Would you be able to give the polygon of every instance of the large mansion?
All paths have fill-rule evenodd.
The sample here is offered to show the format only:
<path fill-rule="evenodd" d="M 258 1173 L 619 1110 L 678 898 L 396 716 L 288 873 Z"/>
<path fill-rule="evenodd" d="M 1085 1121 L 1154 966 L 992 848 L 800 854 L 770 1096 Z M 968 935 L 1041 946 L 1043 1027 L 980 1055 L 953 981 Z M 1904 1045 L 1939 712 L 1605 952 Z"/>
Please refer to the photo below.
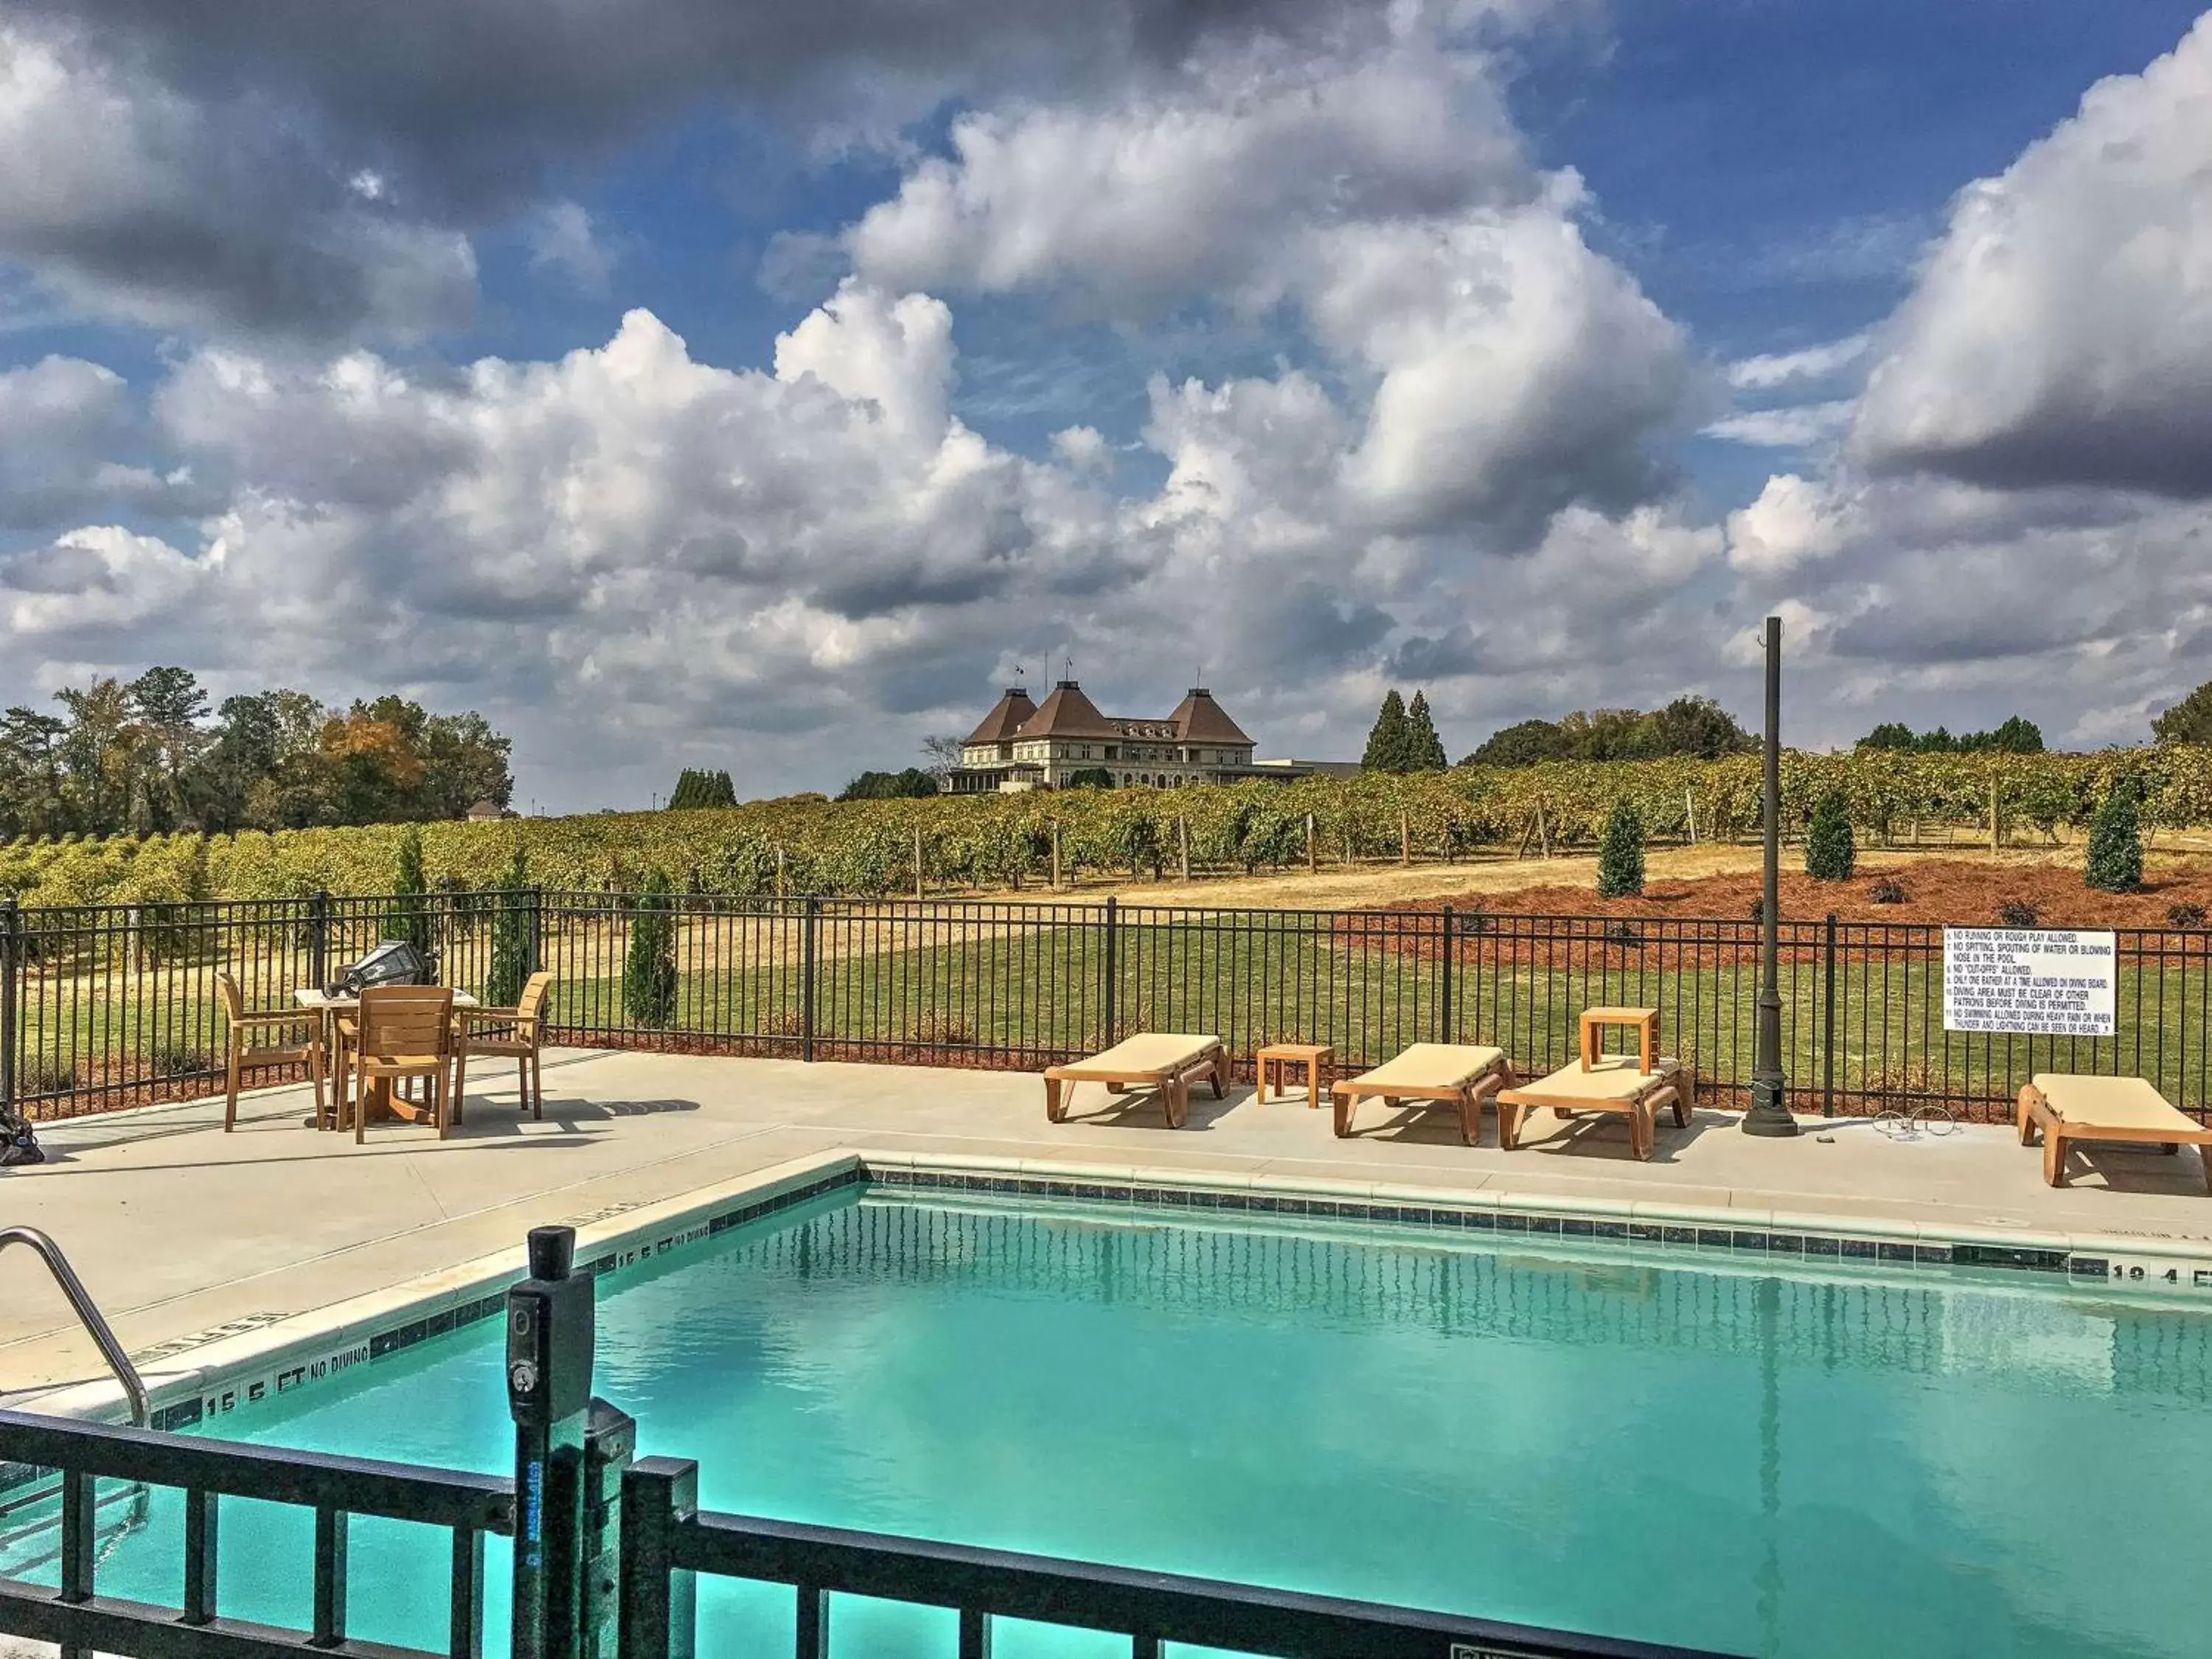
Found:
<path fill-rule="evenodd" d="M 954 793 L 1062 787 L 1074 774 L 1105 771 L 1117 786 L 1176 787 L 1196 783 L 1224 783 L 1255 777 L 1287 778 L 1319 769 L 1327 763 L 1281 760 L 1254 761 L 1255 744 L 1204 688 L 1193 688 L 1165 718 L 1119 718 L 1102 714 L 1072 679 L 1060 680 L 1041 706 L 1032 702 L 1024 688 L 1009 688 L 963 745 L 961 766 L 947 775 L 945 787 Z"/>

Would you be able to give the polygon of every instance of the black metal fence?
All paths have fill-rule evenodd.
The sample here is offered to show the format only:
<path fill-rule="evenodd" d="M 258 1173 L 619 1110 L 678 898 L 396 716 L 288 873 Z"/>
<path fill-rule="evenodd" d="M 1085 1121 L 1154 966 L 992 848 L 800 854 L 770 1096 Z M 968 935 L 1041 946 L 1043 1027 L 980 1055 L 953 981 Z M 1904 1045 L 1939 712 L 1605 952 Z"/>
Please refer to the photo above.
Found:
<path fill-rule="evenodd" d="M 437 951 L 446 981 L 501 1005 L 540 968 L 553 974 L 552 1036 L 564 1044 L 1032 1069 L 1143 1029 L 1218 1032 L 1248 1073 L 1253 1048 L 1274 1037 L 1330 1043 L 1339 1067 L 1371 1066 L 1414 1040 L 1496 1042 L 1528 1073 L 1571 1058 L 1578 1011 L 1601 1002 L 1660 1007 L 1665 1047 L 1695 1065 L 1706 1098 L 1724 1105 L 1748 1099 L 1759 927 L 1747 919 L 1601 917 L 1439 908 L 1340 911 L 1193 908 L 1103 903 L 674 896 L 526 890 L 32 909 L 0 905 L 0 1098 L 40 1119 L 205 1094 L 222 1088 L 225 1029 L 215 975 L 232 973 L 251 1008 L 283 1007 L 384 937 L 414 937 Z M 1797 1109 L 1857 1114 L 1936 1105 L 1965 1116 L 2002 1116 L 2021 1083 L 2038 1069 L 2140 1074 L 2199 1117 L 2212 1102 L 2212 932 L 2119 929 L 2118 1033 L 2104 1039 L 1954 1033 L 1943 1026 L 1942 929 L 1936 925 L 1844 922 L 1829 917 L 1780 924 L 1784 1065 Z"/>

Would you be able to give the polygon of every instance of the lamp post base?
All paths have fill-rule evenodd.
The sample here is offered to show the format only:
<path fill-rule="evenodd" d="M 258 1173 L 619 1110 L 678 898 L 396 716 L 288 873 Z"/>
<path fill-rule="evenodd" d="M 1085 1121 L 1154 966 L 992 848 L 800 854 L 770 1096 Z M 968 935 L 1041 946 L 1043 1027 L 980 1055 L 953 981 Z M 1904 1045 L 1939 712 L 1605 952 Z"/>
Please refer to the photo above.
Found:
<path fill-rule="evenodd" d="M 1789 1112 L 1784 1103 L 1785 1081 L 1780 1077 L 1755 1077 L 1751 1084 L 1752 1104 L 1740 1126 L 1743 1133 L 1755 1136 L 1781 1138 L 1797 1136 L 1801 1128 Z"/>

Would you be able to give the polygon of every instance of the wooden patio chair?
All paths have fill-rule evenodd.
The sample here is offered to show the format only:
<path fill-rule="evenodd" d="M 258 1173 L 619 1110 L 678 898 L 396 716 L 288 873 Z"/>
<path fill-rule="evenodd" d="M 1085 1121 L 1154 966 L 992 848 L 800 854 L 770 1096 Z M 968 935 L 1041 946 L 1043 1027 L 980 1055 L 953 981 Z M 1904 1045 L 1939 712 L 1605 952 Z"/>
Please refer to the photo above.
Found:
<path fill-rule="evenodd" d="M 540 971 L 529 976 L 513 1008 L 465 1007 L 454 1011 L 459 1043 L 459 1066 L 465 1070 L 468 1060 L 479 1056 L 513 1057 L 518 1060 L 520 1106 L 528 1106 L 534 1120 L 542 1121 L 542 1074 L 540 1069 L 544 1006 L 554 978 L 549 971 Z"/>
<path fill-rule="evenodd" d="M 316 1127 L 319 1129 L 332 1127 L 325 1114 L 325 1057 L 322 1015 L 314 1010 L 247 1013 L 239 983 L 228 970 L 218 970 L 215 977 L 227 1021 L 225 1132 L 234 1131 L 242 1077 L 246 1071 L 304 1063 L 307 1066 L 313 1089 Z"/>
<path fill-rule="evenodd" d="M 372 1085 L 388 1098 L 392 1083 L 402 1079 L 420 1078 L 428 1082 L 427 1106 L 443 1139 L 459 1115 L 453 1109 L 462 1082 L 451 988 L 389 984 L 364 988 L 349 1041 L 353 1062 L 350 1105 L 357 1143 L 363 1141 Z"/>

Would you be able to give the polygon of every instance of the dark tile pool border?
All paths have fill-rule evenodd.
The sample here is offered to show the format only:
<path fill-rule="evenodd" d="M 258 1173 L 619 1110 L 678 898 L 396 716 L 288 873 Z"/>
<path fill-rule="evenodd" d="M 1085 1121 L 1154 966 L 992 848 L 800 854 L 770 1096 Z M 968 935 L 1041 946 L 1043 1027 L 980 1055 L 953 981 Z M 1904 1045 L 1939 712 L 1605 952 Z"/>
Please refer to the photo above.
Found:
<path fill-rule="evenodd" d="M 319 1380 L 363 1361 L 379 1359 L 500 1315 L 506 1299 L 503 1290 L 411 1319 L 404 1319 L 355 1340 L 326 1360 L 301 1362 L 269 1375 L 257 1367 L 234 1382 L 203 1388 L 191 1398 L 161 1406 L 150 1413 L 151 1426 L 158 1430 L 179 1430 Z M 660 1257 L 684 1245 L 778 1214 L 844 1188 L 867 1185 L 869 1176 L 857 1165 L 754 1200 L 734 1194 L 729 1207 L 660 1233 L 652 1231 L 578 1263 L 580 1269 L 600 1278 Z"/>
<path fill-rule="evenodd" d="M 1840 1227 L 1832 1233 L 1813 1231 L 1796 1222 L 1785 1228 L 1754 1228 L 1545 1209 L 1535 1204 L 1495 1205 L 1298 1194 L 1196 1183 L 1111 1182 L 1047 1176 L 871 1164 L 865 1177 L 868 1185 L 902 1192 L 949 1191 L 1060 1200 L 1074 1198 L 1162 1209 L 1295 1214 L 1451 1231 L 1498 1231 L 1654 1244 L 1694 1252 L 1820 1262 L 1866 1261 L 1887 1266 L 1996 1268 L 2062 1279 L 2112 1278 L 2113 1249 L 2100 1246 L 2096 1254 L 2062 1248 L 1856 1233 Z M 2172 1255 L 2179 1287 L 2212 1292 L 2212 1242 L 2207 1242 L 2197 1260 Z"/>
<path fill-rule="evenodd" d="M 242 1361 L 230 1377 L 199 1383 L 189 1397 L 157 1404 L 149 1413 L 149 1427 L 167 1432 L 192 1428 L 216 1416 L 252 1406 L 500 1315 L 506 1301 L 504 1289 L 407 1319 L 402 1309 L 393 1322 L 348 1340 L 332 1353 L 272 1367 L 263 1362 Z M 780 1213 L 843 1189 L 870 1184 L 866 1167 L 858 1163 L 755 1200 L 743 1191 L 733 1193 L 726 1206 L 662 1230 L 650 1229 L 611 1249 L 601 1250 L 578 1266 L 596 1276 L 610 1275 L 666 1255 L 681 1247 Z M 47 1473 L 15 1463 L 0 1462 L 0 1511 L 25 1498 L 21 1489 L 51 1483 Z"/>
<path fill-rule="evenodd" d="M 921 1167 L 861 1154 L 845 1165 L 757 1199 L 740 1183 L 726 1200 L 639 1231 L 580 1264 L 596 1275 L 611 1275 L 687 1245 L 848 1188 L 878 1188 L 898 1194 L 953 1193 L 1122 1205 L 1195 1217 L 1211 1213 L 1289 1215 L 1447 1232 L 1601 1240 L 1681 1250 L 1687 1256 L 1755 1256 L 1763 1261 L 1929 1268 L 1999 1268 L 2063 1281 L 2163 1279 L 2162 1269 L 2136 1270 L 2155 1256 L 2179 1272 L 2176 1287 L 2203 1291 L 2212 1303 L 2212 1242 L 2194 1259 L 2176 1250 L 2177 1241 L 2151 1240 L 2148 1255 L 2133 1258 L 2106 1238 L 2094 1249 L 1886 1236 L 1881 1231 L 1812 1231 L 1798 1217 L 1787 1227 L 1739 1227 L 1717 1216 L 1642 1217 L 1543 1207 L 1540 1203 L 1458 1202 L 1434 1194 L 1392 1196 L 1301 1190 L 1290 1182 L 1267 1190 L 1230 1182 L 1172 1181 L 1074 1170 L 1048 1174 L 1002 1167 Z M 190 1396 L 158 1404 L 150 1419 L 156 1430 L 183 1430 L 498 1316 L 504 1304 L 504 1288 L 409 1318 L 407 1309 L 320 1357 L 282 1364 L 246 1359 L 212 1382 L 201 1378 Z M 0 1501 L 28 1472 L 0 1465 Z"/>

